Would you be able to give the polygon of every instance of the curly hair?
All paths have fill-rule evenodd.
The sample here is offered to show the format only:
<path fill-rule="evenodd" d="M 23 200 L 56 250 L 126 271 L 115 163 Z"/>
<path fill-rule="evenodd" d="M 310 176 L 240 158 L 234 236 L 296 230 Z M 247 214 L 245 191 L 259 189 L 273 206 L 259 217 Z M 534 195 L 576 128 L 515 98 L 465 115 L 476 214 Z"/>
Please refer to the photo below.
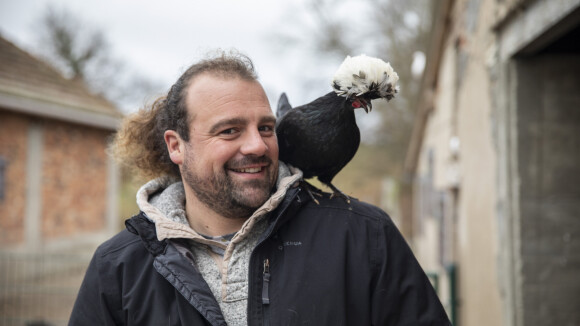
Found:
<path fill-rule="evenodd" d="M 142 177 L 147 178 L 167 177 L 181 179 L 179 166 L 171 161 L 164 139 L 164 131 L 169 130 L 175 130 L 185 142 L 189 142 L 189 126 L 192 118 L 188 114 L 185 101 L 188 87 L 194 78 L 205 73 L 224 78 L 240 78 L 244 80 L 257 81 L 257 75 L 250 57 L 234 51 L 228 53 L 221 51 L 216 55 L 205 59 L 189 67 L 171 87 L 167 94 L 158 98 L 152 105 L 141 109 L 137 112 L 126 117 L 123 121 L 109 149 L 110 152 L 119 163 L 133 169 Z"/>

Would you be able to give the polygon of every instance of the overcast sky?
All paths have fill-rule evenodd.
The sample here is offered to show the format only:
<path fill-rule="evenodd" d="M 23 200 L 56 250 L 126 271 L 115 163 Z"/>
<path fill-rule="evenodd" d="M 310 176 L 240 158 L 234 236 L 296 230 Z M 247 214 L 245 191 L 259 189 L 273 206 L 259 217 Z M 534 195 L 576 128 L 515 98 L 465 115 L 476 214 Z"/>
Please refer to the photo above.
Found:
<path fill-rule="evenodd" d="M 49 4 L 61 8 L 65 8 L 92 27 L 101 29 L 111 44 L 113 54 L 141 74 L 157 81 L 166 88 L 174 82 L 187 66 L 193 63 L 209 50 L 217 48 L 236 48 L 253 59 L 262 82 L 274 107 L 281 92 L 286 91 L 293 105 L 300 105 L 331 90 L 329 82 L 343 58 L 328 57 L 328 58 L 313 57 L 306 42 L 289 46 L 278 36 L 284 34 L 301 34 L 305 26 L 312 25 L 312 18 L 303 9 L 305 0 L 274 1 L 270 0 L 162 0 L 0 0 L 0 33 L 6 38 L 25 49 L 36 49 L 38 21 Z M 319 81 L 305 85 L 302 78 L 306 76 L 319 76 Z"/>

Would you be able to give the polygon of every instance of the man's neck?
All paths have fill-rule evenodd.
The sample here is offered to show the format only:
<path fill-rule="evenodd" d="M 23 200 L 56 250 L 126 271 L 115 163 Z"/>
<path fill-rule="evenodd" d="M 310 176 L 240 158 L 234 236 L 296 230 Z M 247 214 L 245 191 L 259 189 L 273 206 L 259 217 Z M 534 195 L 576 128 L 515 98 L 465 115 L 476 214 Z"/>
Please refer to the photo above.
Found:
<path fill-rule="evenodd" d="M 235 218 L 224 217 L 205 205 L 197 199 L 195 195 L 186 189 L 186 203 L 185 205 L 186 215 L 191 228 L 201 234 L 209 236 L 219 236 L 233 233 L 239 231 L 244 223 L 247 219 L 247 217 Z"/>

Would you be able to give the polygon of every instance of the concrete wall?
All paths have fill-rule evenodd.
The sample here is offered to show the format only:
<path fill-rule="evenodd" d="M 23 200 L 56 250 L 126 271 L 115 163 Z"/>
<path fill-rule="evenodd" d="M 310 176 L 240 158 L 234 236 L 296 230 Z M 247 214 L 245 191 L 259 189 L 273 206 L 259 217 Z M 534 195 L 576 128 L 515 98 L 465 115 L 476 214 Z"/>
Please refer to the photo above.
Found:
<path fill-rule="evenodd" d="M 523 325 L 580 325 L 580 238 L 580 60 L 580 55 L 540 55 L 517 60 L 517 128 L 520 212 L 521 248 L 521 266 Z"/>

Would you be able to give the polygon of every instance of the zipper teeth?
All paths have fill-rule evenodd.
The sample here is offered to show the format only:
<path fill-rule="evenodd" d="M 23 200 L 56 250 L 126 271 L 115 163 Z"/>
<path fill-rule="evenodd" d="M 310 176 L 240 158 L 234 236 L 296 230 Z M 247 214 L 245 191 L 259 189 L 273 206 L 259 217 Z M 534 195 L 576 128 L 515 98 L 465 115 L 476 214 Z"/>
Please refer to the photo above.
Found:
<path fill-rule="evenodd" d="M 262 304 L 267 305 L 270 303 L 269 292 L 270 273 L 269 270 L 269 259 L 265 259 L 264 262 L 263 282 L 262 293 Z"/>
<path fill-rule="evenodd" d="M 272 233 L 273 227 L 266 236 L 257 243 L 254 249 L 261 245 L 265 240 L 265 239 L 269 238 Z M 298 188 L 296 193 L 294 195 L 291 200 L 291 203 L 297 196 L 299 199 L 299 193 L 301 192 L 301 188 Z M 288 209 L 290 205 L 287 205 L 279 214 L 280 216 L 285 213 Z M 250 309 L 252 304 L 250 300 L 248 305 L 248 309 Z M 250 290 L 251 291 L 253 287 L 252 284 L 254 283 L 251 283 L 249 291 Z M 264 304 L 269 304 L 269 297 L 268 299 L 268 303 L 264 303 L 264 301 L 261 302 Z M 268 274 L 268 285 L 269 283 L 269 272 Z M 252 260 L 253 256 L 253 254 L 252 254 L 250 259 Z M 268 261 L 268 267 L 269 265 L 269 259 Z M 261 289 L 264 290 L 264 289 L 265 288 Z"/>
<path fill-rule="evenodd" d="M 269 259 L 265 259 L 264 262 L 264 274 L 269 274 Z"/>

